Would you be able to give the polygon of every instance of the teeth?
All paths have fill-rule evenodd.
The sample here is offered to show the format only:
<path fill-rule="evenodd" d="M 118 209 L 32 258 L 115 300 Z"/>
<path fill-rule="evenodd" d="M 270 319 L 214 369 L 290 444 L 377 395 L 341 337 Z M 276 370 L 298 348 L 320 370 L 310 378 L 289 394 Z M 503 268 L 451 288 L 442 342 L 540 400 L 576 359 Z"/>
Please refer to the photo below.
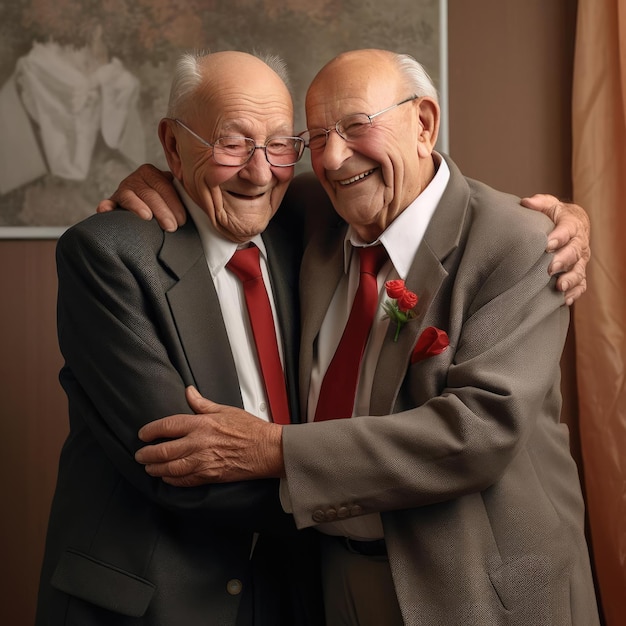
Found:
<path fill-rule="evenodd" d="M 340 185 L 345 186 L 364 178 L 369 175 L 376 170 L 372 169 L 368 171 L 357 175 L 348 179 L 339 182 Z"/>

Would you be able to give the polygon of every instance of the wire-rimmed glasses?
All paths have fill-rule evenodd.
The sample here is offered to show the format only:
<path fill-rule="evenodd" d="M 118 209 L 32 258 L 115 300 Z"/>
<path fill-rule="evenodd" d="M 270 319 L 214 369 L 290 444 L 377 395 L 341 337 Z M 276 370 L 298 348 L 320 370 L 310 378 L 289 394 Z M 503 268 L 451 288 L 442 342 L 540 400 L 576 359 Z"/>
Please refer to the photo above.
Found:
<path fill-rule="evenodd" d="M 304 140 L 307 147 L 312 150 L 319 150 L 325 147 L 329 133 L 335 131 L 343 139 L 347 141 L 360 139 L 372 126 L 372 120 L 377 117 L 401 105 L 419 98 L 419 95 L 413 95 L 397 103 L 392 105 L 374 114 L 357 113 L 344 117 L 328 128 L 320 128 L 308 129 L 298 135 Z"/>
<path fill-rule="evenodd" d="M 205 146 L 212 149 L 215 162 L 220 165 L 227 166 L 240 167 L 244 165 L 250 160 L 257 149 L 262 149 L 269 164 L 276 167 L 289 167 L 294 165 L 301 159 L 305 146 L 305 141 L 300 137 L 277 136 L 268 138 L 263 145 L 257 145 L 252 138 L 241 136 L 234 136 L 220 137 L 213 143 L 206 141 L 180 120 L 175 118 L 176 123 L 183 128 Z"/>

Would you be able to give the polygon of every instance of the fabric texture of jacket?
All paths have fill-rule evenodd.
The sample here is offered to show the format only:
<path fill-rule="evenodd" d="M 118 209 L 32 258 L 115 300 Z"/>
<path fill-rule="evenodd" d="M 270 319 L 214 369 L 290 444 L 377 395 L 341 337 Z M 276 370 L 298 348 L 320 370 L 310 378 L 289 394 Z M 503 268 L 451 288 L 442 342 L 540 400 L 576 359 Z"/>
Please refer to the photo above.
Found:
<path fill-rule="evenodd" d="M 61 454 L 58 481 L 51 512 L 38 603 L 37 625 L 194 626 L 245 626 L 252 623 L 244 605 L 257 598 L 254 626 L 299 623 L 317 625 L 315 593 L 314 565 L 309 560 L 307 536 L 297 532 L 292 518 L 281 511 L 275 479 L 178 489 L 148 475 L 133 455 L 142 444 L 136 433 L 147 421 L 190 411 L 185 398 L 185 387 L 193 383 L 204 396 L 217 402 L 242 407 L 237 375 L 219 304 L 196 228 L 191 219 L 175 233 L 164 233 L 155 222 L 146 222 L 127 212 L 117 211 L 106 215 L 94 215 L 68 230 L 60 239 L 56 250 L 59 281 L 58 335 L 65 364 L 59 377 L 69 400 L 70 431 Z M 295 375 L 298 333 L 297 282 L 300 254 L 298 237 L 282 231 L 277 218 L 264 235 L 272 284 L 280 320 L 292 419 L 298 421 Z M 260 533 L 251 560 L 250 555 L 254 533 Z M 305 584 L 296 591 L 301 575 Z"/>
<path fill-rule="evenodd" d="M 406 287 L 418 295 L 417 318 L 403 326 L 397 342 L 392 341 L 395 328 L 391 324 L 377 364 L 371 395 L 370 415 L 284 428 L 283 445 L 291 504 L 298 527 L 311 527 L 337 517 L 380 512 L 397 596 L 407 626 L 596 626 L 599 622 L 584 529 L 584 508 L 577 468 L 570 453 L 567 427 L 559 422 L 561 404 L 559 363 L 568 328 L 569 312 L 547 271 L 551 256 L 545 252 L 551 222 L 543 215 L 519 206 L 519 199 L 465 178 L 447 157 L 452 174 L 407 276 Z M 317 334 L 342 272 L 345 223 L 324 230 L 306 250 L 301 271 L 301 309 L 304 313 L 300 359 L 300 395 L 304 415 Z M 447 332 L 450 344 L 445 351 L 411 363 L 411 355 L 421 333 L 430 326 Z"/>

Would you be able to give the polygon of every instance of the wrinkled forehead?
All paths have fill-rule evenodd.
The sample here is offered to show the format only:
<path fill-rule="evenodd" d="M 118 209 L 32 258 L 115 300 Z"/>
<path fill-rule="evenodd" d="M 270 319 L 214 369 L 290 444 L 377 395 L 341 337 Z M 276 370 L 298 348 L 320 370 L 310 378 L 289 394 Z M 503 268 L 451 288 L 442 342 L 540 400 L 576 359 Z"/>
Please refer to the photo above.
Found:
<path fill-rule="evenodd" d="M 264 129 L 270 132 L 293 132 L 293 103 L 288 90 L 280 78 L 264 64 L 245 64 L 238 69 L 233 67 L 213 72 L 210 77 L 199 90 L 199 105 L 197 112 L 203 119 L 204 124 L 217 128 L 222 132 L 246 132 L 248 128 L 260 128 L 262 133 Z"/>

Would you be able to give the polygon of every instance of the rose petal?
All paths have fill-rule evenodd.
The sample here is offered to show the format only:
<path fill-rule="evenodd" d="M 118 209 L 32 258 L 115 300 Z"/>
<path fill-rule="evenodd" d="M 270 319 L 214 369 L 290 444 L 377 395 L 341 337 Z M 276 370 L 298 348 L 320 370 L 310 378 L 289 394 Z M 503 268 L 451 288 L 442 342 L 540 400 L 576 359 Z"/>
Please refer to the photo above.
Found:
<path fill-rule="evenodd" d="M 408 290 L 404 290 L 406 291 L 398 298 L 398 306 L 400 310 L 405 312 L 415 307 L 418 301 L 418 297 L 415 293 Z"/>
<path fill-rule="evenodd" d="M 390 298 L 398 299 L 406 291 L 405 286 L 405 281 L 400 279 L 392 280 L 385 283 L 387 294 Z"/>

